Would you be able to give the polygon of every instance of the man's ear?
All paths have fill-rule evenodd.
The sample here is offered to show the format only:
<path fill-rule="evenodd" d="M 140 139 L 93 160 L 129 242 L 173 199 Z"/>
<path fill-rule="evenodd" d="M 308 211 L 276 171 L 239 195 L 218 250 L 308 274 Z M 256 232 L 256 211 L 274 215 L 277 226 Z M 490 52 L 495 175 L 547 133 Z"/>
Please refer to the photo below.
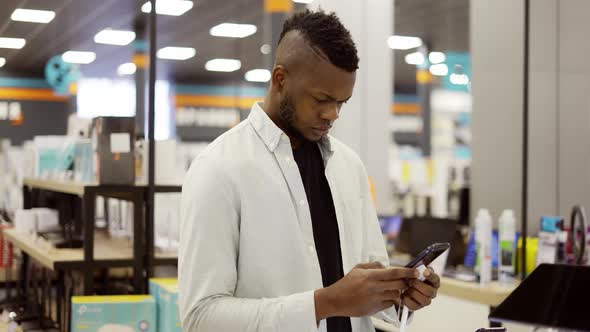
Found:
<path fill-rule="evenodd" d="M 276 65 L 273 70 L 272 75 L 272 84 L 275 89 L 279 92 L 282 92 L 284 88 L 285 84 L 285 80 L 287 75 L 287 71 L 283 65 Z"/>

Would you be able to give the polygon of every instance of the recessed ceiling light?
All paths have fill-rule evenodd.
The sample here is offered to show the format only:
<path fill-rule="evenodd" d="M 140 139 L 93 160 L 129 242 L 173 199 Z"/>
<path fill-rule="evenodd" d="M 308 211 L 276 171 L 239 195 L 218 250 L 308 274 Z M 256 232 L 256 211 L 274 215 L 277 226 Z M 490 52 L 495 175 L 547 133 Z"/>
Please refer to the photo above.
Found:
<path fill-rule="evenodd" d="M 193 2 L 186 0 L 167 0 L 165 1 L 161 0 L 156 2 L 156 13 L 163 15 L 178 16 L 182 15 L 193 7 Z M 141 8 L 142 12 L 147 13 L 151 13 L 151 2 L 147 1 Z"/>
<path fill-rule="evenodd" d="M 55 15 L 55 11 L 37 10 L 18 8 L 14 10 L 11 16 L 12 21 L 17 21 L 37 23 L 48 23 L 54 19 Z"/>
<path fill-rule="evenodd" d="M 108 28 L 110 29 L 105 29 L 99 32 L 95 35 L 94 40 L 97 43 L 115 45 L 127 45 L 131 43 L 135 39 L 136 35 L 134 31 L 116 30 L 112 29 Z"/>
<path fill-rule="evenodd" d="M 429 56 L 429 60 L 431 64 L 437 64 L 445 62 L 446 58 L 446 55 L 442 52 L 430 52 Z"/>
<path fill-rule="evenodd" d="M 72 51 L 66 51 L 62 56 L 62 60 L 65 62 L 77 64 L 88 64 L 92 62 L 96 59 L 96 55 L 94 52 Z"/>
<path fill-rule="evenodd" d="M 390 48 L 400 50 L 405 50 L 420 47 L 422 44 L 422 40 L 417 37 L 403 36 L 395 35 L 388 38 L 388 44 Z"/>
<path fill-rule="evenodd" d="M 257 32 L 257 28 L 255 25 L 247 24 L 223 23 L 210 29 L 210 35 L 220 37 L 243 38 L 249 36 Z"/>
<path fill-rule="evenodd" d="M 439 76 L 446 76 L 448 73 L 448 67 L 446 64 L 442 63 L 438 64 L 437 64 L 430 66 L 429 70 L 432 75 Z"/>
<path fill-rule="evenodd" d="M 125 63 L 118 66 L 117 73 L 119 76 L 129 75 L 133 75 L 136 71 L 136 65 L 133 63 Z"/>
<path fill-rule="evenodd" d="M 6 63 L 6 59 L 2 57 L 0 57 L 0 68 L 4 66 Z"/>
<path fill-rule="evenodd" d="M 406 55 L 405 58 L 406 63 L 413 65 L 421 65 L 423 64 L 425 59 L 424 55 L 420 52 L 415 52 Z"/>
<path fill-rule="evenodd" d="M 261 53 L 266 55 L 270 54 L 272 50 L 270 45 L 268 44 L 263 44 L 260 49 Z"/>
<path fill-rule="evenodd" d="M 214 59 L 207 62 L 205 66 L 206 70 L 210 71 L 225 72 L 231 72 L 239 70 L 241 67 L 241 61 L 234 59 L 224 59 L 220 58 L 218 59 Z"/>
<path fill-rule="evenodd" d="M 0 37 L 0 48 L 16 49 L 20 49 L 25 46 L 26 42 L 26 40 L 21 38 L 16 38 Z"/>
<path fill-rule="evenodd" d="M 165 47 L 157 51 L 157 57 L 162 59 L 177 60 L 186 60 L 195 56 L 196 52 L 195 48 L 185 47 L 174 47 L 168 46 L 170 47 Z"/>
<path fill-rule="evenodd" d="M 270 81 L 271 77 L 271 73 L 269 70 L 265 69 L 256 69 L 248 71 L 245 75 L 245 79 L 250 82 L 266 82 Z"/>

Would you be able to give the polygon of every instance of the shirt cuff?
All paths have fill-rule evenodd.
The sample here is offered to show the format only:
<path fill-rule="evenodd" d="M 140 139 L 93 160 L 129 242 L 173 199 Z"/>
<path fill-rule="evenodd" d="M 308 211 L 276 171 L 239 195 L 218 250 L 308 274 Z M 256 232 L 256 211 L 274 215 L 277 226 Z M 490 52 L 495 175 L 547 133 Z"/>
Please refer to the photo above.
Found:
<path fill-rule="evenodd" d="M 316 320 L 315 305 L 315 290 L 306 292 L 290 295 L 288 300 L 285 304 L 285 310 L 282 311 L 283 315 L 282 320 L 288 324 L 281 324 L 281 326 L 287 327 L 287 331 L 292 332 L 299 332 L 304 331 L 315 332 L 319 332 L 319 328 Z M 285 321 L 285 316 L 290 317 Z"/>

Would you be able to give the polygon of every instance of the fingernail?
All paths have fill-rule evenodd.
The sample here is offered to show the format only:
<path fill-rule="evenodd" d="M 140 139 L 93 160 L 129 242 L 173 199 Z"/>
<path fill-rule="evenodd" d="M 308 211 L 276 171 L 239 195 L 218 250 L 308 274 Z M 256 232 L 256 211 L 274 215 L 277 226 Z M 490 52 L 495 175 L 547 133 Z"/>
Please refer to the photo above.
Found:
<path fill-rule="evenodd" d="M 420 272 L 418 270 L 414 270 L 414 275 L 416 278 L 420 276 Z"/>
<path fill-rule="evenodd" d="M 424 271 L 424 276 L 427 277 L 431 276 L 432 272 L 431 274 L 431 271 L 428 269 Z"/>

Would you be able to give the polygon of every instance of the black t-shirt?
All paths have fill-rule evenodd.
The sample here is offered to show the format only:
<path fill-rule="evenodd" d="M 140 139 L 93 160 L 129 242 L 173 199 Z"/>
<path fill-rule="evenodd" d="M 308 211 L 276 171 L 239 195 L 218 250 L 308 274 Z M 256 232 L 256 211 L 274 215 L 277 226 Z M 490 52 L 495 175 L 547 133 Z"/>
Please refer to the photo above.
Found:
<path fill-rule="evenodd" d="M 295 160 L 299 168 L 309 205 L 313 228 L 313 232 L 316 250 L 318 256 L 324 287 L 330 286 L 343 277 L 343 272 L 339 231 L 333 199 L 325 173 L 324 163 L 321 153 L 317 144 L 312 142 L 305 142 L 298 148 L 293 150 Z M 327 332 L 352 332 L 350 317 L 333 317 L 327 319 Z"/>

